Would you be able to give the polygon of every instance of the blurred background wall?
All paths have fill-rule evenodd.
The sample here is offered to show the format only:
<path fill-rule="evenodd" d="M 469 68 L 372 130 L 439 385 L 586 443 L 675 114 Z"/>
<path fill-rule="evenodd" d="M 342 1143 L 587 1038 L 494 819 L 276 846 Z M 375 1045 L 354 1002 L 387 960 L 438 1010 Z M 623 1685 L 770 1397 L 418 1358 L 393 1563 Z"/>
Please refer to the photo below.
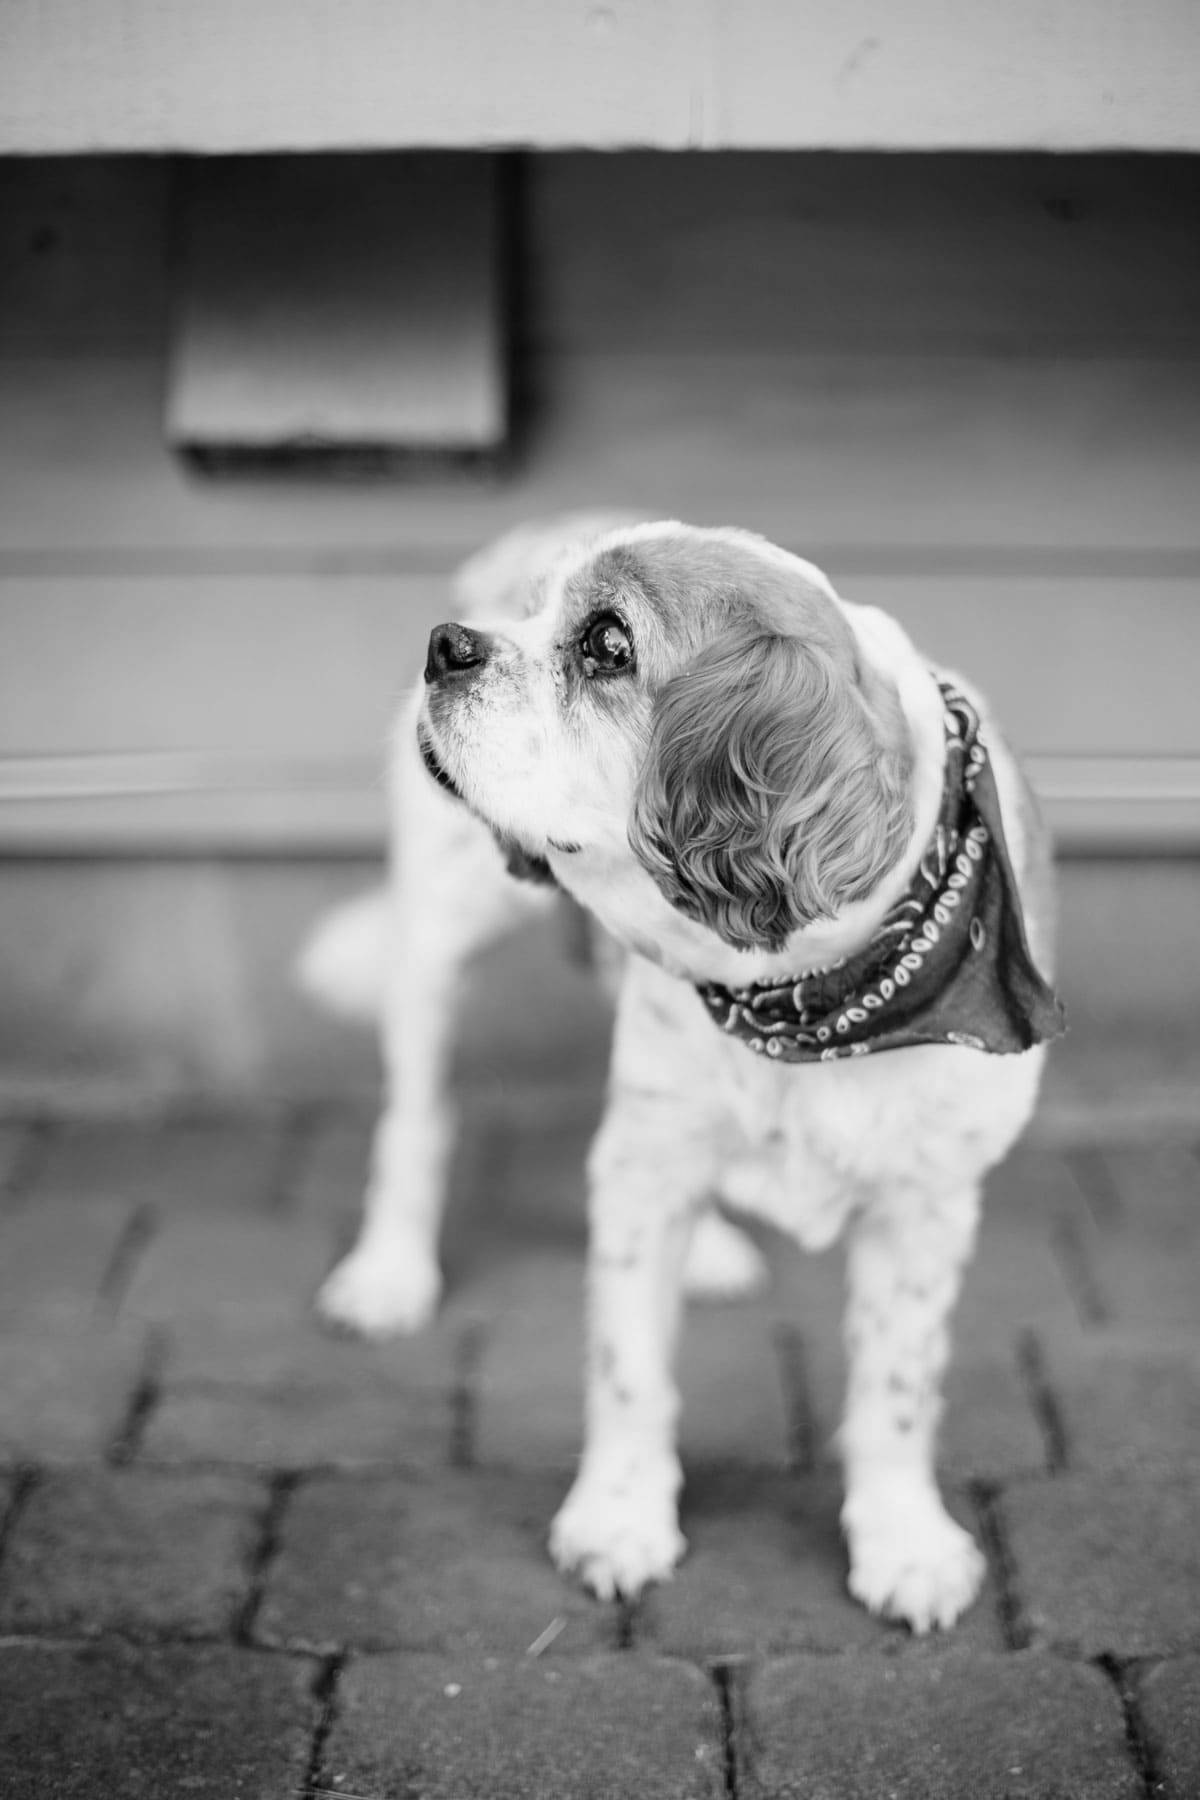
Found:
<path fill-rule="evenodd" d="M 1144 5 L 903 5 L 413 6 L 97 4 L 84 11 L 59 3 L 5 8 L 0 33 L 0 1095 L 353 1096 L 371 1091 L 373 1055 L 301 1007 L 287 977 L 304 926 L 331 898 L 379 875 L 387 720 L 447 602 L 452 566 L 497 529 L 560 508 L 598 505 L 750 526 L 823 563 L 847 597 L 886 605 L 935 657 L 968 669 L 992 695 L 1042 794 L 1063 855 L 1065 986 L 1082 1048 L 1136 1034 L 1162 1065 L 1190 1054 L 1200 977 L 1193 941 L 1200 899 L 1200 131 L 1198 10 L 1177 0 Z M 513 999 L 544 981 L 529 1048 L 552 1020 L 568 1062 L 599 1068 L 604 1022 L 578 975 L 519 944 L 495 970 L 471 1050 L 478 1073 L 513 1069 Z"/>

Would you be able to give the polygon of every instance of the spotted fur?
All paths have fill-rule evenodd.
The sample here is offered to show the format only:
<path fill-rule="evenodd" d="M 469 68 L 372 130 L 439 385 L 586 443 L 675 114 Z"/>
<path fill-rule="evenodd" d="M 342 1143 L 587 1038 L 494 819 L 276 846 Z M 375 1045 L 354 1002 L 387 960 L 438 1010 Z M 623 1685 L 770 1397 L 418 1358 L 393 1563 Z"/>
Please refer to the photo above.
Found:
<path fill-rule="evenodd" d="M 827 967 L 860 951 L 908 884 L 937 818 L 945 750 L 938 681 L 893 619 L 841 601 L 815 567 L 742 532 L 578 522 L 509 540 L 468 566 L 464 615 L 487 625 L 494 650 L 470 678 L 414 699 L 398 730 L 393 770 L 398 861 L 384 916 L 383 1018 L 390 1095 L 378 1134 L 362 1237 L 321 1295 L 327 1314 L 368 1333 L 416 1327 L 437 1303 L 436 1235 L 452 1129 L 445 1078 L 449 1025 L 466 960 L 485 938 L 555 903 L 549 889 L 508 881 L 496 839 L 539 861 L 623 948 L 609 1096 L 589 1161 L 589 1348 L 584 1448 L 577 1477 L 551 1531 L 553 1556 L 600 1595 L 632 1594 L 669 1575 L 682 1553 L 673 1356 L 688 1254 L 710 1269 L 752 1254 L 707 1208 L 715 1191 L 817 1250 L 847 1237 L 846 1401 L 841 1433 L 850 1589 L 868 1608 L 922 1631 L 951 1624 L 977 1592 L 983 1561 L 941 1502 L 933 1465 L 951 1316 L 977 1226 L 981 1180 L 1017 1137 L 1034 1104 L 1043 1052 L 997 1057 L 956 1045 L 919 1046 L 851 1060 L 787 1067 L 759 1058 L 713 1028 L 692 984 L 752 985 Z M 984 726 L 1033 954 L 1048 973 L 1051 926 L 1044 837 L 1014 761 L 984 710 Z M 596 684 L 578 666 L 580 624 L 597 605 L 616 612 L 631 632 L 637 661 L 629 677 Z M 349 989 L 345 920 L 338 967 L 332 925 L 309 957 L 318 986 Z M 461 801 L 431 780 L 414 745 L 418 717 Z"/>

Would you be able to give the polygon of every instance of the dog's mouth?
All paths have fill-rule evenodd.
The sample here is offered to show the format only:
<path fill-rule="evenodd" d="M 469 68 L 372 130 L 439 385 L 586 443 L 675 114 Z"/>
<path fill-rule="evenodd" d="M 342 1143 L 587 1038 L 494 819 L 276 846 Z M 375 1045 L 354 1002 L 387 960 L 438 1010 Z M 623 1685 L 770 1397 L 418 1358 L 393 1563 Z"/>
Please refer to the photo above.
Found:
<path fill-rule="evenodd" d="M 513 839 L 501 833 L 486 820 L 480 820 L 491 832 L 504 856 L 509 874 L 518 879 L 556 885 L 555 878 L 545 858 L 535 851 L 530 851 Z M 422 720 L 417 727 L 417 740 L 422 761 L 427 771 L 442 789 L 461 802 L 478 818 L 438 756 L 427 728 Z M 557 846 L 575 851 L 576 845 Z"/>
<path fill-rule="evenodd" d="M 417 729 L 418 746 L 423 763 L 427 771 L 442 789 L 459 800 L 465 798 L 438 756 L 426 727 L 419 722 Z"/>

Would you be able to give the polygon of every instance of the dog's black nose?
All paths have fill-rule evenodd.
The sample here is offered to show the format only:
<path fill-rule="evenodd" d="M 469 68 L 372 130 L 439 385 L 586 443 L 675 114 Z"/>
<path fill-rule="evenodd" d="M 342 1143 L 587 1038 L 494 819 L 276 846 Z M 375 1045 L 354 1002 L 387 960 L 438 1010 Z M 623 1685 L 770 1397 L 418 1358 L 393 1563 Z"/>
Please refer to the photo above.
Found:
<path fill-rule="evenodd" d="M 451 622 L 438 625 L 431 631 L 424 673 L 426 683 L 434 683 L 482 665 L 486 661 L 490 648 L 490 640 L 484 635 L 457 623 Z"/>

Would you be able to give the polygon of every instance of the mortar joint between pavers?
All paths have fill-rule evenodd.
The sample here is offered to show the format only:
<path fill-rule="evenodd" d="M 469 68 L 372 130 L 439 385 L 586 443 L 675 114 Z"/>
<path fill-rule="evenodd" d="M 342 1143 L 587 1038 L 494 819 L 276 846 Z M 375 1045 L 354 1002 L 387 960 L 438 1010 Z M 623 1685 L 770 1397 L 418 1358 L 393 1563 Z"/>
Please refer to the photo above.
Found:
<path fill-rule="evenodd" d="M 246 1593 L 234 1617 L 233 1636 L 235 1643 L 247 1648 L 255 1644 L 254 1628 L 264 1595 L 269 1572 L 281 1548 L 283 1521 L 288 1505 L 301 1480 L 299 1471 L 276 1471 L 269 1479 L 266 1500 L 260 1517 L 258 1529 L 248 1557 Z"/>
<path fill-rule="evenodd" d="M 7 1548 L 21 1516 L 43 1476 L 44 1471 L 34 1464 L 18 1464 L 14 1472 L 8 1503 L 0 1517 L 0 1587 L 4 1580 L 4 1565 Z"/>
<path fill-rule="evenodd" d="M 644 1620 L 645 1604 L 642 1595 L 631 1598 L 619 1595 L 615 1602 L 615 1647 L 619 1652 L 631 1651 L 638 1648 L 642 1639 L 642 1628 Z"/>
<path fill-rule="evenodd" d="M 983 1544 L 996 1584 L 998 1617 L 1005 1649 L 1014 1652 L 1028 1649 L 1033 1635 L 1024 1621 L 1019 1599 L 1016 1559 L 1005 1524 L 1001 1507 L 1001 1488 L 997 1482 L 979 1478 L 967 1483 L 967 1490 L 979 1521 Z"/>
<path fill-rule="evenodd" d="M 1122 1659 L 1111 1653 L 1104 1653 L 1093 1660 L 1093 1664 L 1114 1688 L 1121 1706 L 1128 1754 L 1133 1762 L 1147 1800 L 1159 1800 L 1166 1791 L 1166 1783 L 1156 1765 L 1153 1743 L 1140 1709 L 1138 1689 L 1138 1678 L 1143 1669 L 1151 1665 L 1144 1659 Z"/>
<path fill-rule="evenodd" d="M 322 1766 L 327 1746 L 336 1722 L 338 1683 L 348 1660 L 348 1651 L 344 1647 L 322 1659 L 313 1683 L 312 1696 L 317 1708 L 304 1783 L 298 1791 L 302 1794 L 312 1795 L 341 1792 L 321 1785 Z"/>
<path fill-rule="evenodd" d="M 1053 1475 L 1063 1473 L 1069 1466 L 1069 1439 L 1063 1412 L 1051 1381 L 1047 1360 L 1041 1340 L 1031 1327 L 1019 1332 L 1015 1345 L 1015 1357 L 1017 1373 L 1043 1439 L 1047 1473 Z"/>
<path fill-rule="evenodd" d="M 1065 1153 L 1065 1160 L 1092 1222 L 1101 1230 L 1110 1230 L 1124 1222 L 1125 1210 L 1119 1189 L 1102 1148 L 1092 1145 L 1077 1145 Z"/>
<path fill-rule="evenodd" d="M 112 1467 L 122 1467 L 131 1463 L 138 1453 L 147 1425 L 162 1396 L 163 1380 L 170 1347 L 170 1338 L 166 1327 L 154 1325 L 147 1329 L 139 1369 L 125 1412 L 110 1441 L 104 1460 Z"/>
<path fill-rule="evenodd" d="M 1086 1330 L 1096 1330 L 1112 1322 L 1114 1308 L 1101 1283 L 1088 1242 L 1088 1232 L 1077 1210 L 1059 1207 L 1054 1213 L 1051 1222 L 1051 1246 L 1080 1324 Z M 1089 1217 L 1090 1230 L 1095 1231 Z"/>
<path fill-rule="evenodd" d="M 227 1630 L 198 1627 L 107 1622 L 96 1629 L 31 1624 L 5 1634 L 3 1641 L 7 1646 L 41 1646 L 64 1650 L 86 1650 L 115 1645 L 134 1650 L 173 1648 L 186 1649 L 219 1649 L 229 1647 L 230 1636 Z M 252 1656 L 294 1665 L 303 1665 L 328 1660 L 320 1653 L 297 1643 L 257 1640 L 236 1644 L 236 1649 Z"/>
<path fill-rule="evenodd" d="M 119 1313 L 139 1265 L 157 1232 L 161 1219 L 158 1209 L 151 1202 L 144 1202 L 133 1209 L 118 1237 L 100 1281 L 93 1309 L 93 1322 L 97 1324 L 111 1323 Z"/>
<path fill-rule="evenodd" d="M 739 1800 L 740 1787 L 739 1764 L 739 1721 L 743 1713 L 742 1686 L 747 1659 L 743 1657 L 719 1657 L 706 1660 L 705 1669 L 716 1691 L 719 1713 L 724 1791 L 725 1800 Z"/>

